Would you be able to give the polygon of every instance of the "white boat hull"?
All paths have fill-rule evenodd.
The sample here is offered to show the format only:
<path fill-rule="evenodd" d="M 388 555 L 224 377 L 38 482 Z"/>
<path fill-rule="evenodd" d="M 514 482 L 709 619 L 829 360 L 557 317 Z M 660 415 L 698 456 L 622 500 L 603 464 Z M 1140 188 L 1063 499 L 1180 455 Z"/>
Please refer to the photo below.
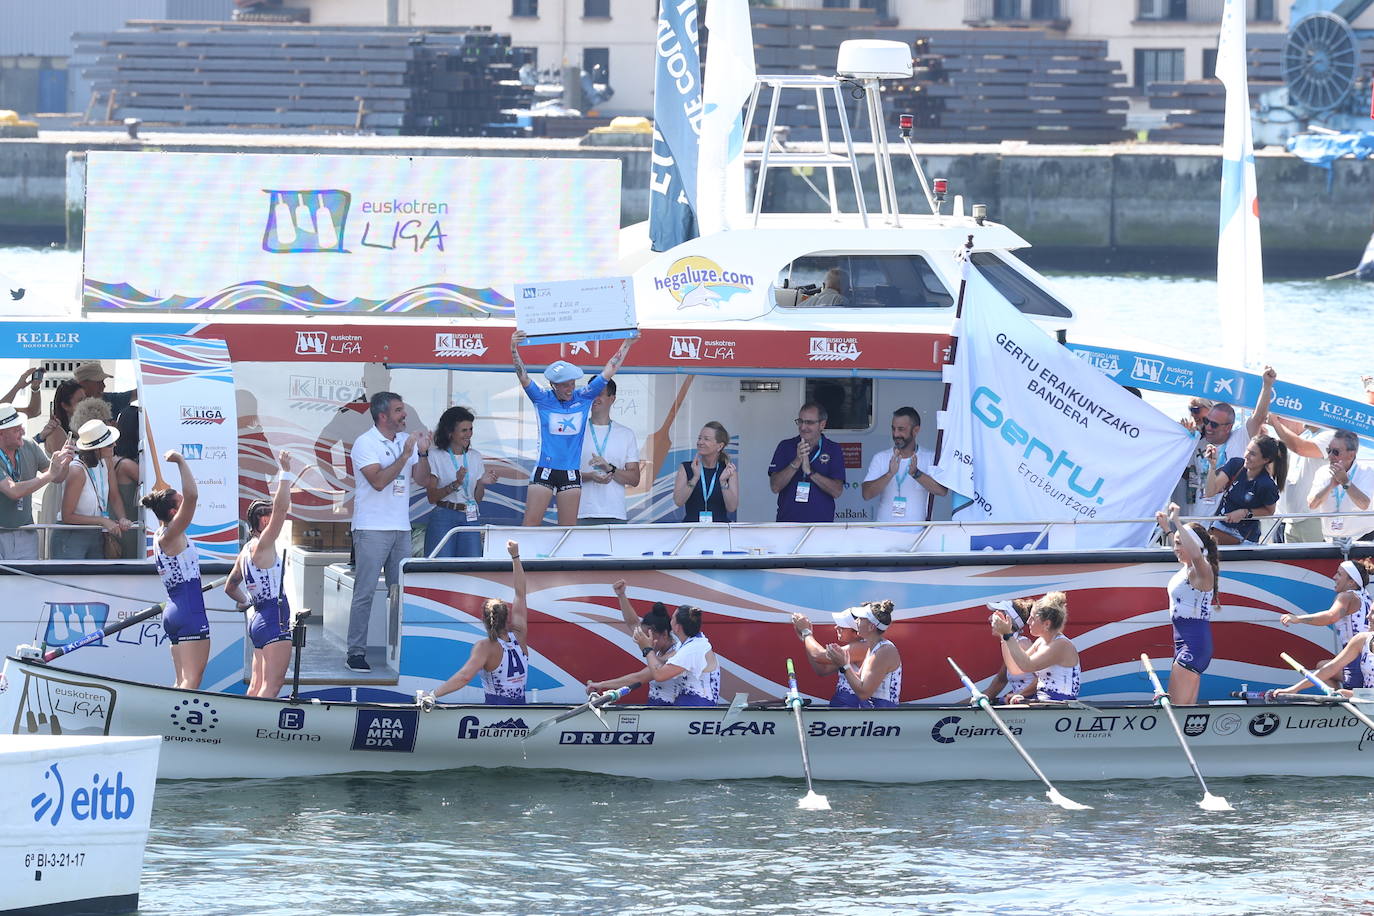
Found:
<path fill-rule="evenodd" d="M 413 705 L 302 703 L 181 690 L 86 675 L 9 659 L 4 729 L 19 734 L 59 727 L 67 733 L 164 736 L 158 776 L 170 779 L 303 776 L 353 772 L 431 771 L 465 767 L 554 769 L 654 779 L 733 779 L 801 776 L 793 713 L 782 707 L 747 708 L 732 716 L 726 708 L 610 707 L 603 724 L 590 712 L 526 736 L 536 724 L 570 707 L 545 705 L 517 707 L 441 706 L 427 712 Z M 983 712 L 966 706 L 907 706 L 878 710 L 810 708 L 803 713 L 815 778 L 900 783 L 972 779 L 1018 780 L 1034 778 Z M 1342 708 L 1314 703 L 1275 705 L 1215 705 L 1177 710 L 1199 763 L 1207 777 L 1267 775 L 1374 776 L 1374 735 Z M 1003 717 L 1052 781 L 1189 777 L 1186 763 L 1162 709 L 1139 706 L 1007 708 Z"/>

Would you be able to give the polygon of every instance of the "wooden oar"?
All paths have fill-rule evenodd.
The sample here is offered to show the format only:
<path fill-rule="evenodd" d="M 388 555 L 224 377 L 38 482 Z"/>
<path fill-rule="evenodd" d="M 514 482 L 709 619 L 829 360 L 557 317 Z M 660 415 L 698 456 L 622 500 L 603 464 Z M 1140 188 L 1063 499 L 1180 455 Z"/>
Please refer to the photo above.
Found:
<path fill-rule="evenodd" d="M 1001 733 L 1047 788 L 1046 796 L 1054 804 L 1066 810 L 1092 810 L 1091 806 L 1087 806 L 1073 801 L 1062 795 L 1048 779 L 1019 742 L 1006 726 L 993 708 L 986 695 L 982 693 L 951 658 L 946 658 L 978 706 L 988 713 Z"/>
<path fill-rule="evenodd" d="M 1305 678 L 1324 693 L 1327 697 L 1335 700 L 1348 711 L 1371 729 L 1374 729 L 1374 721 L 1369 716 L 1357 709 L 1355 705 L 1345 698 L 1323 681 L 1313 672 L 1304 667 L 1287 653 L 1280 653 L 1282 659 L 1297 671 Z"/>
<path fill-rule="evenodd" d="M 89 634 L 70 644 L 49 650 L 43 654 L 42 659 L 45 663 L 56 659 L 151 618 L 162 613 L 170 602 L 170 598 L 148 607 L 114 624 Z M 201 589 L 202 593 L 226 583 L 227 576 L 203 584 Z"/>
<path fill-rule="evenodd" d="M 1215 796 L 1210 793 L 1174 713 L 1172 704 L 1150 663 L 1147 653 L 1142 653 L 1140 657 L 1142 663 L 1155 691 L 1155 699 L 1166 712 L 1187 759 L 1188 763 L 1199 782 L 1204 794 L 1202 799 L 1198 804 L 1202 809 L 1210 811 L 1229 811 L 1234 810 L 1224 797 Z"/>
<path fill-rule="evenodd" d="M 798 690 L 792 658 L 787 658 L 787 668 L 789 689 L 785 702 L 792 707 L 798 734 L 803 768 L 807 786 L 806 795 L 797 801 L 798 808 L 809 810 L 830 810 L 831 807 L 826 796 L 814 793 L 805 732 L 801 711 L 803 700 Z"/>
<path fill-rule="evenodd" d="M 627 686 L 616 689 L 607 690 L 591 698 L 586 702 L 538 723 L 526 733 L 522 741 L 533 737 L 547 727 L 567 720 L 590 710 L 595 711 L 606 705 L 616 702 L 628 694 L 633 688 Z"/>
<path fill-rule="evenodd" d="M 641 478 L 641 486 L 651 490 L 660 465 L 672 447 L 671 427 L 696 376 L 689 375 L 682 383 L 674 401 L 671 406 L 662 425 L 647 440 L 644 451 L 647 457 L 648 473 Z"/>
<path fill-rule="evenodd" d="M 152 492 L 158 492 L 171 488 L 162 475 L 161 466 L 148 412 L 144 409 L 143 416 L 147 441 L 147 452 L 149 456 L 155 480 Z"/>

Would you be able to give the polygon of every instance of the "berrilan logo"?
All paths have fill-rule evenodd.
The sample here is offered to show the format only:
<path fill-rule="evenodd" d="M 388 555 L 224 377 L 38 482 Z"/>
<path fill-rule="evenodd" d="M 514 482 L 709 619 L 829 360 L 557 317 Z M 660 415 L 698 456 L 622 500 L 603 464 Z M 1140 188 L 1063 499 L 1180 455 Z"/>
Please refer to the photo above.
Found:
<path fill-rule="evenodd" d="M 435 356 L 446 357 L 479 357 L 485 354 L 488 349 L 482 333 L 435 333 Z"/>
<path fill-rule="evenodd" d="M 214 406 L 193 406 L 181 405 L 180 410 L 180 424 L 185 425 L 221 425 L 225 419 L 222 409 Z"/>
<path fill-rule="evenodd" d="M 810 337 L 809 357 L 810 361 L 856 361 L 862 352 L 857 346 L 857 338 L 851 337 Z"/>

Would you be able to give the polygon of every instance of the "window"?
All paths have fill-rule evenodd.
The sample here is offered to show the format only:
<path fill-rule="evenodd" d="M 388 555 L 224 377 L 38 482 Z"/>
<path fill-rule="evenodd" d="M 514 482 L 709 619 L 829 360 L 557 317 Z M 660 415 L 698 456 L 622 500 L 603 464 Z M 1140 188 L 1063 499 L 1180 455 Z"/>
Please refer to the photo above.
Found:
<path fill-rule="evenodd" d="M 1175 82 L 1184 80 L 1184 52 L 1180 49 L 1136 49 L 1135 54 L 1135 87 L 1143 91 L 1153 82 Z"/>
<path fill-rule="evenodd" d="M 925 259 L 918 255 L 895 254 L 884 255 L 830 254 L 809 256 L 796 260 L 782 270 L 775 285 L 775 300 L 781 305 L 800 307 L 887 308 L 943 308 L 953 305 L 953 298 Z M 810 298 L 800 298 L 791 288 L 801 288 L 800 294 Z M 831 290 L 825 289 L 829 277 Z"/>
<path fill-rule="evenodd" d="M 592 78 L 593 82 L 602 82 L 609 83 L 610 78 L 609 61 L 609 48 L 591 48 L 583 49 L 583 69 Z"/>
<path fill-rule="evenodd" d="M 874 10 L 878 19 L 890 19 L 889 0 L 860 0 L 859 6 L 862 9 Z"/>
<path fill-rule="evenodd" d="M 610 18 L 610 0 L 584 0 L 583 7 L 583 18 Z"/>
<path fill-rule="evenodd" d="M 1186 21 L 1188 17 L 1187 0 L 1138 0 L 1138 18 L 1142 20 L 1157 20 Z"/>
<path fill-rule="evenodd" d="M 822 7 L 829 9 L 850 9 L 850 0 L 823 0 Z"/>
<path fill-rule="evenodd" d="M 1217 49 L 1213 48 L 1211 49 L 1203 49 L 1202 54 L 1202 75 L 1203 79 L 1216 79 L 1216 69 Z"/>
<path fill-rule="evenodd" d="M 1022 274 L 995 254 L 988 252 L 974 252 L 971 259 L 973 265 L 989 283 L 1023 314 L 1059 318 L 1072 318 L 1072 312 L 1044 289 L 1038 286 L 1029 278 Z"/>
<path fill-rule="evenodd" d="M 538 18 L 538 0 L 512 0 L 512 7 L 511 18 Z"/>
<path fill-rule="evenodd" d="M 511 52 L 513 64 L 518 67 L 528 63 L 537 67 L 538 63 L 538 51 L 537 47 L 529 46 L 512 47 Z"/>
<path fill-rule="evenodd" d="M 1259 22 L 1270 22 L 1275 21 L 1275 5 L 1274 0 L 1254 0 L 1254 15 L 1252 21 Z"/>
<path fill-rule="evenodd" d="M 868 378 L 806 378 L 804 384 L 804 401 L 819 403 L 827 413 L 827 431 L 868 431 L 873 425 L 874 399 L 873 379 Z"/>
<path fill-rule="evenodd" d="M 993 18 L 1001 20 L 1017 20 L 1021 19 L 1021 0 L 994 0 L 993 7 Z"/>

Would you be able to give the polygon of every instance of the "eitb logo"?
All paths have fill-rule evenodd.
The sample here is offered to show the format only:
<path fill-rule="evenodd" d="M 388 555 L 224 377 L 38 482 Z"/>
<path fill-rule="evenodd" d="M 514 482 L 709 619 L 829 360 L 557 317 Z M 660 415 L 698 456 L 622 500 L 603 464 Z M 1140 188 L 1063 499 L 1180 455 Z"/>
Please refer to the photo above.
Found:
<path fill-rule="evenodd" d="M 326 189 L 282 190 L 263 189 L 269 195 L 268 210 L 262 245 L 263 250 L 273 253 L 298 253 L 343 252 L 344 232 L 351 196 L 348 191 Z"/>

